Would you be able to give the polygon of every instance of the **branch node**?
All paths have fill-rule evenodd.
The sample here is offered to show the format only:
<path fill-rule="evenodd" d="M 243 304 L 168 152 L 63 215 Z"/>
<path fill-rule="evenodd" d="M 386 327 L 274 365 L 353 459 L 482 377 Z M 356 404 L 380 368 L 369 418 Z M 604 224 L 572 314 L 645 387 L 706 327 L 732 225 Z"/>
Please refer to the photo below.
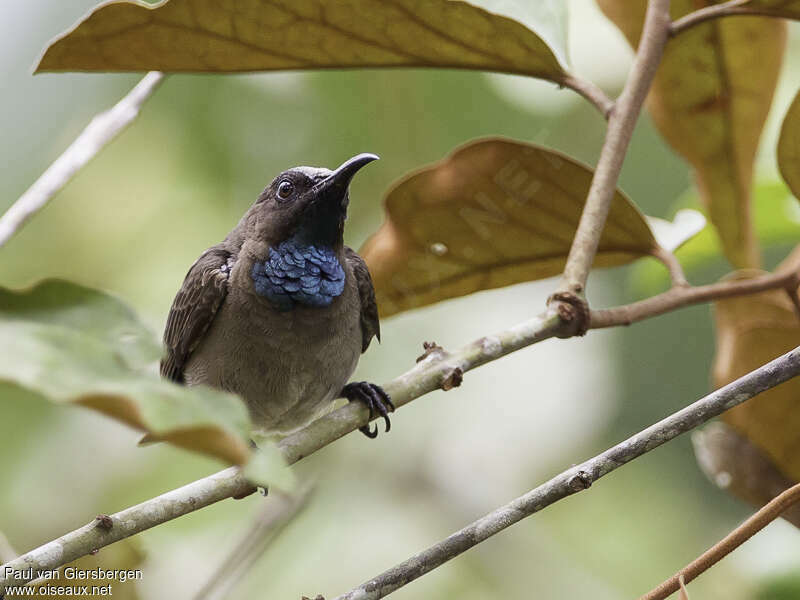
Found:
<path fill-rule="evenodd" d="M 607 121 L 613 109 L 614 101 L 609 98 L 599 87 L 590 81 L 581 79 L 573 75 L 565 75 L 561 80 L 556 82 L 560 90 L 565 87 L 572 89 L 593 104 Z"/>
<path fill-rule="evenodd" d="M 444 391 L 448 391 L 456 387 L 460 386 L 463 380 L 463 370 L 459 367 L 455 367 L 448 372 L 444 378 L 442 382 L 441 389 Z"/>
<path fill-rule="evenodd" d="M 96 527 L 107 531 L 112 529 L 113 525 L 113 520 L 109 515 L 105 514 L 100 514 L 95 517 Z"/>
<path fill-rule="evenodd" d="M 572 491 L 578 492 L 589 488 L 593 484 L 593 479 L 590 473 L 581 469 L 574 476 L 570 478 L 567 485 Z"/>
<path fill-rule="evenodd" d="M 556 308 L 559 316 L 563 323 L 570 325 L 557 337 L 566 338 L 585 335 L 591 325 L 590 309 L 588 303 L 584 298 L 573 292 L 555 292 L 548 300 L 548 305 L 554 302 L 557 302 Z"/>
<path fill-rule="evenodd" d="M 442 358 L 448 354 L 444 349 L 435 342 L 429 342 L 425 341 L 423 344 L 424 353 L 417 357 L 415 362 L 418 363 L 426 359 L 431 356 L 435 356 L 438 358 Z"/>

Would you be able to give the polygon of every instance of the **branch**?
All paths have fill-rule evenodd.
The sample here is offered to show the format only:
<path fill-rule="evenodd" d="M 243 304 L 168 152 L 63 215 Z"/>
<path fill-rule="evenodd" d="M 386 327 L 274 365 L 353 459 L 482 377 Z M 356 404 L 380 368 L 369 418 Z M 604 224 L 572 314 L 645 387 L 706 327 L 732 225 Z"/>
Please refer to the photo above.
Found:
<path fill-rule="evenodd" d="M 681 264 L 674 253 L 658 245 L 653 252 L 653 257 L 660 261 L 668 270 L 672 286 L 675 287 L 688 287 L 689 285 Z"/>
<path fill-rule="evenodd" d="M 695 304 L 726 298 L 757 293 L 772 289 L 784 288 L 793 292 L 797 289 L 799 280 L 797 271 L 775 273 L 752 279 L 728 281 L 697 287 L 676 286 L 665 292 L 638 302 L 618 307 L 591 311 L 590 323 L 591 329 L 596 329 L 629 324 L 683 307 Z"/>
<path fill-rule="evenodd" d="M 719 542 L 676 574 L 645 595 L 641 596 L 639 600 L 663 600 L 679 589 L 679 580 L 682 579 L 686 583 L 690 582 L 729 554 L 777 518 L 800 500 L 800 484 L 797 484 L 777 496 Z"/>
<path fill-rule="evenodd" d="M 40 177 L 0 218 L 0 247 L 7 243 L 26 221 L 47 205 L 51 198 L 69 182 L 71 178 L 138 116 L 141 107 L 155 90 L 163 79 L 163 74 L 159 72 L 150 72 L 124 97 L 108 111 L 98 114 L 64 152 L 48 168 Z"/>
<path fill-rule="evenodd" d="M 673 37 L 696 25 L 712 19 L 730 16 L 768 16 L 780 18 L 797 18 L 797 13 L 788 9 L 761 7 L 753 7 L 745 6 L 752 0 L 731 0 L 724 3 L 709 6 L 690 13 L 677 20 L 671 24 L 669 34 Z"/>
<path fill-rule="evenodd" d="M 667 40 L 670 23 L 669 10 L 669 0 L 650 0 L 639 45 L 630 75 L 616 103 L 609 120 L 608 130 L 566 264 L 558 293 L 582 296 L 617 185 L 618 178 L 635 125 L 657 69 Z"/>
<path fill-rule="evenodd" d="M 94 521 L 24 554 L 0 567 L 0 597 L 7 586 L 25 583 L 31 579 L 22 569 L 32 569 L 32 573 L 53 569 L 88 554 L 92 551 L 227 498 L 241 498 L 253 492 L 255 487 L 242 476 L 238 467 L 231 467 L 111 515 L 111 527 L 101 527 Z M 565 325 L 555 310 L 549 309 L 539 316 L 514 326 L 500 333 L 481 338 L 451 354 L 432 344 L 413 368 L 383 386 L 398 408 L 433 390 L 458 386 L 463 373 L 525 347 L 562 333 Z M 317 420 L 284 439 L 277 445 L 290 465 L 369 422 L 369 410 L 361 403 L 349 403 Z"/>
<path fill-rule="evenodd" d="M 800 374 L 800 348 L 797 348 L 725 386 L 589 460 L 565 471 L 524 495 L 495 510 L 436 544 L 364 583 L 335 600 L 374 600 L 382 598 L 508 527 L 566 497 L 588 488 L 598 479 L 640 456 L 755 396 Z"/>
<path fill-rule="evenodd" d="M 243 497 L 253 492 L 254 488 L 239 472 L 238 468 L 232 467 L 112 515 L 112 529 L 101 529 L 93 522 L 29 552 L 4 566 L 15 571 L 31 567 L 35 570 L 53 569 L 102 547 L 230 497 Z M 564 319 L 565 312 L 551 308 L 540 315 L 502 332 L 478 339 L 452 354 L 435 345 L 430 345 L 414 367 L 383 386 L 389 392 L 398 408 L 433 390 L 457 385 L 464 373 L 520 349 L 552 337 L 566 335 L 572 324 Z M 617 308 L 591 311 L 591 328 L 597 328 L 624 325 L 686 306 L 716 299 L 755 293 L 769 289 L 797 287 L 798 273 L 787 269 L 757 279 L 730 281 L 695 288 L 677 287 L 652 298 Z M 278 445 L 289 465 L 298 461 L 368 422 L 369 411 L 360 403 L 350 403 L 321 418 L 281 441 Z M 10 575 L 0 566 L 0 594 L 7 585 L 26 583 L 26 579 Z"/>
<path fill-rule="evenodd" d="M 590 81 L 581 79 L 568 73 L 559 83 L 563 86 L 573 90 L 585 98 L 608 120 L 614 108 L 614 101 L 608 97 L 602 89 Z"/>

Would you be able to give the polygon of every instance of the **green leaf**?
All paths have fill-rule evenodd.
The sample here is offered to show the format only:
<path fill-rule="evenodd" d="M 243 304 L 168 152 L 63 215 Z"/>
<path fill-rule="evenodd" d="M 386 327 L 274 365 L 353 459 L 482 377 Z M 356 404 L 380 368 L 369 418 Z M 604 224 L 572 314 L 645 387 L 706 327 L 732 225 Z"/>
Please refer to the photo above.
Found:
<path fill-rule="evenodd" d="M 147 433 L 150 439 L 170 442 L 188 449 L 206 453 L 236 464 L 243 464 L 250 457 L 249 434 L 250 424 L 246 407 L 238 397 L 202 387 L 188 388 L 159 379 L 156 368 L 145 368 L 146 363 L 158 358 L 159 348 L 152 335 L 122 302 L 103 293 L 63 281 L 49 280 L 27 290 L 15 291 L 0 288 L 0 379 L 30 390 L 53 402 L 73 403 L 91 408 Z"/>
<path fill-rule="evenodd" d="M 369 67 L 430 67 L 472 69 L 524 74 L 560 82 L 566 73 L 542 38 L 525 26 L 534 13 L 522 10 L 523 23 L 459 0 L 271 0 L 229 3 L 216 0 L 171 0 L 155 6 L 133 1 L 106 2 L 97 8 L 71 31 L 57 38 L 47 49 L 35 71 L 141 71 L 224 72 Z M 515 13 L 523 4 L 505 1 Z M 492 7 L 495 2 L 481 2 Z"/>
<path fill-rule="evenodd" d="M 132 367 L 137 368 L 160 359 L 161 350 L 152 333 L 137 318 L 133 311 L 117 299 L 102 292 L 59 280 L 46 280 L 29 289 L 13 291 L 0 287 L 0 318 L 6 321 L 23 322 L 33 321 L 45 324 L 64 326 L 79 331 L 106 344 L 113 344 L 116 352 Z"/>
<path fill-rule="evenodd" d="M 413 173 L 394 185 L 385 199 L 387 219 L 360 251 L 368 264 L 375 286 L 379 309 L 383 316 L 482 290 L 553 276 L 561 272 L 578 224 L 592 177 L 592 170 L 563 155 L 538 146 L 506 139 L 488 138 L 464 145 L 440 162 Z M 600 240 L 595 266 L 617 266 L 654 253 L 658 244 L 645 219 L 633 203 L 618 191 L 613 199 L 607 223 Z"/>
<path fill-rule="evenodd" d="M 244 468 L 243 472 L 246 478 L 254 484 L 266 487 L 274 487 L 288 493 L 296 488 L 297 480 L 277 446 L 270 441 L 257 440 L 258 447 Z"/>
<path fill-rule="evenodd" d="M 754 159 L 764 122 L 769 111 L 785 47 L 785 23 L 780 20 L 746 17 L 710 20 L 687 30 L 668 42 L 648 100 L 648 107 L 660 132 L 675 150 L 691 164 L 710 220 L 719 233 L 726 256 L 735 267 L 757 267 L 761 262 L 750 213 L 751 193 Z M 647 0 L 599 0 L 600 7 L 622 31 L 633 47 L 638 46 Z M 676 0 L 671 3 L 671 14 L 674 20 L 694 10 L 716 3 L 710 0 Z"/>

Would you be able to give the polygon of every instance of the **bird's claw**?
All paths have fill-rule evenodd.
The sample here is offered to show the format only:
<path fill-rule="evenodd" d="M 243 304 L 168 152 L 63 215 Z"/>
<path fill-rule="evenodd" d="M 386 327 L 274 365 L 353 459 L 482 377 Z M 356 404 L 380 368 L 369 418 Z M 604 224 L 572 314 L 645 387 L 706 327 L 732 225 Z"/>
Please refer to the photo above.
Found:
<path fill-rule="evenodd" d="M 390 432 L 391 424 L 388 413 L 394 411 L 395 407 L 387 393 L 378 385 L 367 382 L 353 382 L 346 385 L 342 391 L 341 395 L 351 401 L 359 401 L 364 403 L 370 411 L 370 419 L 379 416 L 383 418 L 385 422 L 385 431 Z M 378 434 L 378 428 L 376 424 L 371 430 L 370 425 L 366 425 L 359 428 L 360 431 L 369 438 L 375 438 Z"/>

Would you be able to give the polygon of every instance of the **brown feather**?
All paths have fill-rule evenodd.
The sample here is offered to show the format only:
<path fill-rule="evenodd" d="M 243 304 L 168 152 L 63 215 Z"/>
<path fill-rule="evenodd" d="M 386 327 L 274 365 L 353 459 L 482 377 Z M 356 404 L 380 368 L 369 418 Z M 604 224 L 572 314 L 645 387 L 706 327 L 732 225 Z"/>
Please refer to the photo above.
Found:
<path fill-rule="evenodd" d="M 184 367 L 191 354 L 203 338 L 227 294 L 231 254 L 228 250 L 215 246 L 205 251 L 192 266 L 174 300 L 168 317 L 164 335 L 165 355 L 161 362 L 160 369 L 162 376 L 179 383 L 184 383 Z"/>
<path fill-rule="evenodd" d="M 365 262 L 356 252 L 348 247 L 344 247 L 345 259 L 350 265 L 355 276 L 359 293 L 361 308 L 360 312 L 362 336 L 362 353 L 366 351 L 374 335 L 380 342 L 380 329 L 377 304 L 374 289 L 369 271 Z"/>

